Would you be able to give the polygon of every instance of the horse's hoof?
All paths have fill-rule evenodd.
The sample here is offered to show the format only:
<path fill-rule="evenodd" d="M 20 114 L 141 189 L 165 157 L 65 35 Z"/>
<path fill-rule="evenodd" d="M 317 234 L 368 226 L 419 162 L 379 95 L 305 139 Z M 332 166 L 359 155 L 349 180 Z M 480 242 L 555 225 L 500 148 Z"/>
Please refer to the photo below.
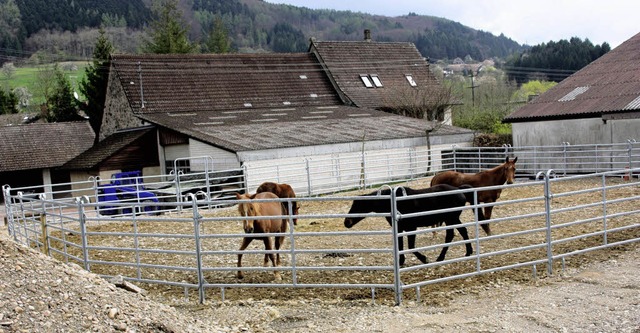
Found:
<path fill-rule="evenodd" d="M 238 274 L 237 277 L 237 279 L 243 279 L 243 275 Z"/>
<path fill-rule="evenodd" d="M 276 275 L 275 277 L 275 281 L 282 281 L 282 277 L 280 275 Z"/>

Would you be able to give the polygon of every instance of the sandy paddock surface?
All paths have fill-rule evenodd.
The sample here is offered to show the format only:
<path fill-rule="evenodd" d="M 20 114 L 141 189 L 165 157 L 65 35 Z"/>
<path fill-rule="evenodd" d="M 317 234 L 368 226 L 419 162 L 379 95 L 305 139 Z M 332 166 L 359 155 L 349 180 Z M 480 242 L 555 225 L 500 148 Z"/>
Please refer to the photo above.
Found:
<path fill-rule="evenodd" d="M 236 288 L 226 289 L 224 302 L 217 289 L 207 289 L 205 305 L 197 304 L 197 292 L 191 291 L 185 301 L 184 289 L 155 285 L 140 285 L 150 293 L 146 296 L 134 295 L 138 301 L 130 312 L 126 310 L 132 296 L 107 284 L 105 293 L 78 293 L 74 301 L 78 307 L 89 307 L 81 319 L 70 314 L 68 321 L 76 320 L 81 330 L 99 331 L 105 321 L 113 328 L 131 331 L 176 331 L 212 332 L 221 331 L 358 332 L 362 331 L 397 332 L 465 331 L 546 332 L 579 331 L 640 332 L 640 280 L 637 276 L 640 256 L 637 243 L 568 257 L 563 271 L 560 263 L 553 264 L 554 274 L 547 277 L 545 265 L 539 265 L 534 279 L 531 266 L 425 286 L 421 290 L 421 302 L 416 302 L 414 290 L 404 291 L 404 305 L 395 308 L 393 292 L 382 289 L 376 290 L 376 301 L 372 303 L 370 289 L 344 289 Z M 327 237 L 300 237 L 295 239 L 297 249 L 338 249 L 338 251 L 313 253 L 296 257 L 298 265 L 338 266 L 359 265 L 390 265 L 390 256 L 386 254 L 342 253 L 340 249 L 383 247 L 392 244 L 388 236 L 365 236 L 356 238 L 342 235 Z M 300 283 L 370 282 L 391 283 L 393 276 L 389 271 L 302 271 L 297 278 Z M 401 279 L 406 283 L 464 273 L 475 269 L 475 260 L 404 272 Z M 4 296 L 0 306 L 0 329 L 17 332 L 31 308 Z M 32 284 L 47 285 L 47 272 L 77 268 L 37 256 L 52 266 L 35 276 L 16 284 L 17 276 L 4 275 L 1 292 L 7 296 Z M 204 212 L 203 233 L 240 233 L 241 228 L 237 221 L 206 221 L 211 216 L 237 216 L 235 207 L 212 212 Z M 296 229 L 299 233 L 321 231 L 345 231 L 342 219 L 310 216 L 299 220 Z M 178 222 L 182 216 L 175 214 L 175 221 L 167 223 L 140 222 L 135 226 L 141 232 L 193 234 L 193 224 Z M 500 250 L 508 246 L 540 243 L 545 238 L 544 232 L 503 239 L 492 239 L 481 243 L 483 253 Z M 492 229 L 496 235 L 544 227 L 544 216 L 493 223 Z M 301 214 L 312 215 L 347 213 L 350 201 L 302 202 Z M 544 201 L 537 200 L 518 204 L 501 206 L 494 208 L 494 218 L 540 212 Z M 544 248 L 483 259 L 483 268 L 525 261 Z M 180 239 L 169 241 L 158 238 L 141 239 L 146 247 L 192 250 L 193 245 Z M 150 269 L 143 272 L 143 277 L 194 282 L 194 274 Z M 541 186 L 505 189 L 502 201 L 542 196 Z M 554 197 L 553 208 L 570 207 L 592 200 L 601 193 Z M 203 250 L 238 249 L 239 238 L 209 239 L 202 244 Z M 560 253 L 602 242 L 601 235 L 560 244 L 553 252 Z M 76 277 L 90 279 L 77 284 L 89 289 L 105 287 L 93 273 L 64 273 L 72 284 Z M 599 180 L 583 180 L 558 184 L 553 193 L 569 192 L 599 184 Z M 205 267 L 235 266 L 236 255 L 211 255 L 204 258 Z M 180 255 L 158 257 L 150 253 L 144 260 L 162 260 L 163 264 L 190 266 L 196 260 Z M 235 272 L 206 272 L 207 283 L 236 283 Z M 132 261 L 131 253 L 104 251 L 103 255 L 92 252 L 92 260 Z M 388 224 L 381 218 L 366 218 L 354 230 L 388 230 Z M 112 231 L 131 231 L 132 223 L 112 222 L 92 225 L 89 230 Z M 273 274 L 265 271 L 249 271 L 243 281 L 254 283 L 273 283 Z M 553 231 L 556 237 L 596 230 L 592 222 Z M 599 208 L 583 208 L 554 216 L 554 224 L 560 224 Z M 131 246 L 131 238 L 95 237 L 90 239 L 91 246 L 109 241 L 109 245 Z M 640 192 L 637 185 L 607 192 L 608 199 L 637 196 Z M 445 233 L 441 230 L 434 239 L 430 231 L 418 237 L 418 247 L 441 243 Z M 132 273 L 125 268 L 94 264 L 91 269 L 98 274 Z M 608 221 L 610 227 L 639 223 L 637 215 L 629 217 L 613 218 Z M 638 205 L 636 200 L 607 206 L 608 215 Z M 261 266 L 261 254 L 247 254 L 243 261 L 246 266 Z M 22 271 L 28 271 L 31 251 L 16 256 Z M 624 235 L 611 235 L 608 242 L 640 236 L 636 227 Z M 455 245 L 450 248 L 447 259 L 463 257 L 463 245 Z M 55 305 L 49 305 L 49 325 L 55 326 Z M 432 261 L 440 250 L 422 251 Z M 419 264 L 415 257 L 407 255 L 407 266 Z M 471 211 L 463 212 L 463 222 L 472 220 Z M 291 281 L 290 273 L 283 272 L 283 281 Z M 11 254 L 2 256 L 5 269 Z M 114 307 L 120 309 L 120 315 L 110 316 Z M 261 249 L 262 245 L 255 241 L 250 248 Z M 475 237 L 475 228 L 468 228 L 471 238 Z M 425 183 L 410 183 L 412 187 L 423 187 Z M 610 179 L 611 184 L 624 183 L 618 179 Z M 343 194 L 350 195 L 365 193 L 369 190 Z M 291 258 L 285 255 L 283 261 L 286 266 Z M 75 288 L 66 292 L 67 300 Z M 40 288 L 31 288 L 37 295 Z M 283 247 L 289 249 L 289 239 Z"/>

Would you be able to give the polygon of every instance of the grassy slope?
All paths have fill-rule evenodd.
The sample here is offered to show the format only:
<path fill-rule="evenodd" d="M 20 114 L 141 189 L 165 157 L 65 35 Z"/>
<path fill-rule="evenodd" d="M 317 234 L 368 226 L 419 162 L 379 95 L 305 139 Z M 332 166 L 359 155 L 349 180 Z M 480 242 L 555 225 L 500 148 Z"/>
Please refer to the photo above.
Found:
<path fill-rule="evenodd" d="M 41 104 L 44 100 L 37 86 L 38 79 L 38 75 L 42 66 L 23 67 L 16 67 L 16 71 L 9 80 L 4 74 L 0 74 L 0 86 L 3 89 L 13 89 L 21 87 L 26 87 L 33 97 L 31 103 L 32 107 Z M 66 64 L 73 64 L 77 66 L 77 70 L 64 70 L 74 90 L 80 94 L 80 99 L 82 100 L 86 99 L 81 94 L 79 90 L 79 84 L 84 77 L 85 73 L 85 69 L 89 63 L 84 61 L 79 61 L 77 62 L 68 62 L 60 63 L 61 68 L 67 68 Z"/>

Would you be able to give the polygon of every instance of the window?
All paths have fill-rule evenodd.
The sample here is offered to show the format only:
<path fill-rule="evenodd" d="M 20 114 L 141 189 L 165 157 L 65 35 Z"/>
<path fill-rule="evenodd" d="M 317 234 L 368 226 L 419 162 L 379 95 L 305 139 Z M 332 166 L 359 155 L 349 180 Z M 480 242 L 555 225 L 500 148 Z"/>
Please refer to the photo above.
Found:
<path fill-rule="evenodd" d="M 179 159 L 175 161 L 175 165 L 177 168 L 177 170 L 174 170 L 174 161 L 168 161 L 170 160 L 165 161 L 166 172 L 169 173 L 173 171 L 176 173 L 180 172 L 184 173 L 188 173 L 191 172 L 190 164 L 190 160 L 186 159 Z"/>
<path fill-rule="evenodd" d="M 412 76 L 413 75 L 407 74 L 405 76 L 407 80 L 412 87 L 416 87 L 417 85 L 417 84 L 414 80 Z"/>
<path fill-rule="evenodd" d="M 370 80 L 367 74 L 361 74 L 360 77 L 362 81 L 367 88 L 372 88 L 373 86 L 373 85 Z"/>
<path fill-rule="evenodd" d="M 376 87 L 383 87 L 382 83 L 377 74 L 373 74 L 372 73 L 371 78 Z"/>

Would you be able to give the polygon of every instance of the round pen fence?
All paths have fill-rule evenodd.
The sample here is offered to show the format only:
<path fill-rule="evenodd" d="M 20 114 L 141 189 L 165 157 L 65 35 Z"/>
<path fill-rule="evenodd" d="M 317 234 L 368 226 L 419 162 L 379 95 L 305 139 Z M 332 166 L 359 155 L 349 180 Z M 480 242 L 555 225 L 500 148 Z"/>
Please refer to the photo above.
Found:
<path fill-rule="evenodd" d="M 4 188 L 8 230 L 15 240 L 65 262 L 73 263 L 107 278 L 118 276 L 163 293 L 171 293 L 202 302 L 206 299 L 241 299 L 247 297 L 246 290 L 251 289 L 251 297 L 286 298 L 294 290 L 306 291 L 314 297 L 341 298 L 385 298 L 399 304 L 408 296 L 419 300 L 424 293 L 435 294 L 444 288 L 455 288 L 458 282 L 471 277 L 478 283 L 491 283 L 492 274 L 500 272 L 529 278 L 538 274 L 552 274 L 564 268 L 570 257 L 605 248 L 637 242 L 640 238 L 640 184 L 638 178 L 628 176 L 640 173 L 640 168 L 564 177 L 553 171 L 538 173 L 537 178 L 485 189 L 502 189 L 502 197 L 494 205 L 492 220 L 478 221 L 476 210 L 489 204 L 474 204 L 448 210 L 461 210 L 462 225 L 468 230 L 470 240 L 464 241 L 457 231 L 444 261 L 434 261 L 444 245 L 446 231 L 460 226 L 442 226 L 401 233 L 387 223 L 387 217 L 395 224 L 404 219 L 442 213 L 442 210 L 425 210 L 408 215 L 396 209 L 398 201 L 413 199 L 403 195 L 373 195 L 364 200 L 384 199 L 390 201 L 391 211 L 384 213 L 356 214 L 366 218 L 351 229 L 345 228 L 344 221 L 353 202 L 376 189 L 360 190 L 324 196 L 295 198 L 300 206 L 297 226 L 290 215 L 271 216 L 288 220 L 288 232 L 277 234 L 286 238 L 280 251 L 266 251 L 262 241 L 256 240 L 244 251 L 238 251 L 245 234 L 235 200 L 199 200 L 152 203 L 166 208 L 162 214 L 145 210 L 145 202 L 110 204 L 133 206 L 134 214 L 109 216 L 100 214 L 100 204 L 88 197 L 80 197 L 54 200 L 42 195 L 27 195 Z M 394 185 L 395 189 L 428 187 L 429 178 Z M 279 253 L 282 261 L 279 267 L 264 266 L 264 256 Z M 416 236 L 415 249 L 409 249 L 405 238 L 411 234 Z M 412 251 L 420 251 L 430 260 L 424 264 L 413 255 Z M 493 233 L 489 236 L 482 231 L 480 223 L 490 223 Z M 467 242 L 473 249 L 471 256 L 464 256 Z M 399 250 L 398 237 L 404 237 L 404 249 Z M 403 253 L 407 263 L 401 267 L 398 258 Z M 282 202 L 291 206 L 290 199 L 265 199 Z M 243 256 L 242 268 L 236 266 L 240 252 Z M 274 279 L 274 270 L 281 272 L 282 280 Z M 236 278 L 239 269 L 245 274 L 243 279 Z M 434 198 L 441 193 L 419 195 Z M 455 191 L 473 193 L 477 189 Z"/>

